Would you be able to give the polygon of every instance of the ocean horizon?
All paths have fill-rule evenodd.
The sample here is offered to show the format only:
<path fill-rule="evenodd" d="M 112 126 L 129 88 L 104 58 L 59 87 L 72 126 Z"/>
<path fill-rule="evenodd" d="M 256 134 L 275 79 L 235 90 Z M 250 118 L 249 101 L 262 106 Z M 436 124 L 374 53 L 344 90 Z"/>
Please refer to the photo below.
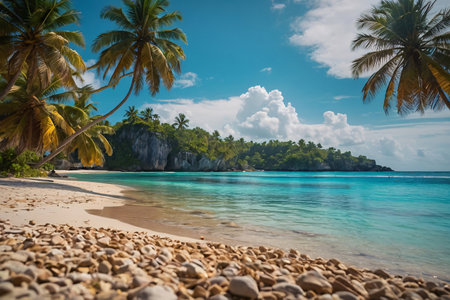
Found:
<path fill-rule="evenodd" d="M 394 274 L 410 274 L 426 278 L 437 278 L 449 282 L 448 272 L 450 265 L 450 172 L 260 172 L 128 172 L 74 173 L 70 175 L 80 180 L 119 184 L 133 188 L 133 205 L 158 209 L 166 212 L 157 221 L 163 224 L 187 228 L 208 239 L 243 245 L 266 245 L 286 249 L 293 248 L 312 257 L 337 258 L 348 264 L 376 269 L 383 268 Z M 145 219 L 147 215 L 139 214 L 139 218 Z M 114 210 L 120 215 L 120 206 Z"/>

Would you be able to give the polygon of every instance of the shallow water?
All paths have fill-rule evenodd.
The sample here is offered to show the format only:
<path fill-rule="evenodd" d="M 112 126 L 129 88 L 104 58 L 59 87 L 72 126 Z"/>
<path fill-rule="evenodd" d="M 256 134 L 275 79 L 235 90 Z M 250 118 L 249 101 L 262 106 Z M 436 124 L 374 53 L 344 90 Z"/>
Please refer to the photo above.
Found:
<path fill-rule="evenodd" d="M 82 180 L 106 182 L 131 186 L 138 190 L 134 195 L 140 205 L 148 205 L 174 210 L 173 219 L 167 217 L 160 221 L 175 225 L 184 225 L 213 240 L 218 239 L 240 244 L 264 244 L 285 248 L 295 248 L 312 256 L 335 257 L 347 263 L 370 268 L 385 268 L 394 273 L 407 273 L 427 277 L 437 276 L 441 279 L 449 281 L 450 259 L 450 172 L 283 172 L 256 172 L 192 173 L 154 172 L 132 173 L 111 172 L 98 174 L 72 174 Z"/>

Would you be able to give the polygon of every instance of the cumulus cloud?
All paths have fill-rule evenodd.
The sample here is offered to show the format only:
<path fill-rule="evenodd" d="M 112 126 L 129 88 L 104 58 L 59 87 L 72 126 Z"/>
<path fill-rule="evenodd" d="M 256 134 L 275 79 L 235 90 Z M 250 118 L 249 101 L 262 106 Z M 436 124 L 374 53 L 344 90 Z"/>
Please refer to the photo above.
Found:
<path fill-rule="evenodd" d="M 355 23 L 362 13 L 367 12 L 373 6 L 378 4 L 380 0 L 316 0 L 312 8 L 304 15 L 297 18 L 291 25 L 293 32 L 289 39 L 290 43 L 301 48 L 307 47 L 310 52 L 311 50 L 310 58 L 329 70 L 327 74 L 340 78 L 351 78 L 351 62 L 362 55 L 363 51 L 351 51 L 351 42 L 356 37 L 357 31 Z M 447 7 L 444 0 L 438 0 L 435 5 L 435 11 Z"/>
<path fill-rule="evenodd" d="M 266 67 L 262 69 L 261 68 L 260 72 L 265 72 L 269 73 L 273 70 L 272 69 L 271 67 Z"/>
<path fill-rule="evenodd" d="M 225 99 L 211 100 L 177 99 L 161 100 L 154 104 L 145 104 L 141 109 L 150 105 L 161 117 L 162 121 L 172 123 L 177 113 L 184 113 L 190 121 L 191 127 L 199 126 L 209 131 L 218 130 L 223 137 L 231 134 L 237 138 L 243 137 L 248 140 L 259 141 L 273 139 L 298 141 L 300 139 L 320 143 L 325 147 L 334 147 L 346 151 L 351 151 L 355 155 L 365 155 L 371 158 L 375 158 L 379 164 L 388 165 L 397 170 L 444 170 L 450 168 L 450 164 L 447 157 L 447 151 L 450 146 L 448 131 L 450 127 L 450 120 L 435 122 L 431 119 L 418 121 L 402 119 L 401 123 L 369 128 L 364 126 L 351 124 L 346 114 L 326 110 L 323 114 L 323 121 L 315 124 L 308 124 L 301 122 L 298 113 L 291 103 L 287 102 L 279 90 L 267 91 L 263 86 L 253 86 L 241 95 Z"/>
<path fill-rule="evenodd" d="M 195 73 L 191 72 L 187 72 L 187 73 L 181 75 L 174 83 L 174 87 L 179 88 L 186 88 L 191 87 L 196 85 L 198 81 L 198 75 Z"/>
<path fill-rule="evenodd" d="M 99 89 L 102 85 L 102 80 L 99 79 L 94 71 L 87 71 L 81 75 L 82 79 L 78 78 L 75 77 L 74 79 L 77 86 L 80 87 L 87 85 L 91 85 L 94 89 Z M 89 60 L 84 63 L 88 67 L 93 65 L 96 61 L 92 59 Z"/>

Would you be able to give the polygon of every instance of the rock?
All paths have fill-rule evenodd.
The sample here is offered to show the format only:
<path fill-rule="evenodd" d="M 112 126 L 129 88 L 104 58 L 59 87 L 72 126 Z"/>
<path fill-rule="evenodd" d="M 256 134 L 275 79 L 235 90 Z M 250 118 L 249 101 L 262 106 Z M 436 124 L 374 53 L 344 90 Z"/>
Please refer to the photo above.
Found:
<path fill-rule="evenodd" d="M 333 300 L 333 299 L 332 295 L 328 294 L 322 294 L 324 295 L 320 295 L 317 299 L 318 300 Z"/>
<path fill-rule="evenodd" d="M 418 294 L 414 292 L 410 291 L 404 291 L 400 296 L 400 298 L 407 300 L 423 300 L 423 298 Z"/>
<path fill-rule="evenodd" d="M 64 256 L 64 252 L 59 249 L 54 248 L 50 250 L 48 254 L 50 256 L 55 256 L 59 255 Z"/>
<path fill-rule="evenodd" d="M 112 240 L 108 237 L 107 236 L 103 237 L 97 240 L 97 242 L 100 246 L 105 247 L 109 246 L 111 241 Z"/>
<path fill-rule="evenodd" d="M 332 295 L 332 299 L 335 300 L 358 300 L 358 297 L 352 293 L 350 292 L 345 291 L 342 291 L 335 293 Z"/>
<path fill-rule="evenodd" d="M 92 279 L 92 275 L 84 273 L 73 272 L 69 274 L 68 275 L 67 277 L 74 283 L 84 282 L 89 281 Z"/>
<path fill-rule="evenodd" d="M 183 265 L 186 269 L 186 273 L 188 277 L 195 278 L 207 278 L 207 274 L 205 270 L 196 264 L 192 263 L 184 263 Z"/>
<path fill-rule="evenodd" d="M 332 283 L 333 292 L 335 293 L 341 291 L 345 291 L 360 295 L 366 298 L 368 297 L 368 294 L 364 287 L 357 281 L 352 282 L 345 277 L 340 275 L 335 277 L 335 279 Z"/>
<path fill-rule="evenodd" d="M 107 261 L 103 261 L 99 264 L 98 269 L 98 271 L 99 273 L 110 274 L 112 268 L 111 264 Z"/>
<path fill-rule="evenodd" d="M 52 235 L 51 243 L 54 245 L 62 245 L 66 243 L 65 239 L 61 237 L 62 236 L 58 234 L 53 236 Z"/>
<path fill-rule="evenodd" d="M 8 282 L 1 282 L 0 285 L 0 297 L 1 297 L 13 292 L 14 288 L 14 285 L 12 283 Z"/>
<path fill-rule="evenodd" d="M 213 277 L 208 280 L 211 285 L 212 285 L 216 284 L 220 286 L 224 286 L 224 285 L 228 284 L 228 280 L 223 276 L 215 276 L 217 277 Z"/>
<path fill-rule="evenodd" d="M 23 284 L 21 283 L 28 283 L 32 282 L 33 279 L 29 276 L 24 274 L 19 274 L 12 276 L 9 281 L 15 286 L 19 287 Z"/>
<path fill-rule="evenodd" d="M 175 300 L 178 298 L 175 294 L 169 287 L 161 285 L 156 285 L 158 286 L 146 287 L 137 292 L 134 298 L 132 299 L 141 300 Z"/>
<path fill-rule="evenodd" d="M 278 291 L 283 292 L 287 294 L 291 294 L 295 296 L 296 297 L 305 295 L 304 291 L 297 285 L 289 283 L 277 283 L 279 284 L 275 284 L 272 288 L 274 291 Z"/>
<path fill-rule="evenodd" d="M 207 298 L 209 294 L 207 290 L 200 285 L 198 285 L 194 288 L 193 297 L 198 298 L 196 297 Z"/>
<path fill-rule="evenodd" d="M 156 251 L 154 246 L 149 244 L 150 245 L 146 245 L 140 248 L 140 252 L 144 255 L 148 256 L 152 256 L 152 257 L 156 255 Z"/>
<path fill-rule="evenodd" d="M 369 281 L 364 284 L 365 289 L 370 292 L 370 290 L 377 289 L 379 289 L 383 287 L 388 285 L 386 281 L 377 279 Z"/>
<path fill-rule="evenodd" d="M 369 291 L 369 299 L 373 300 L 382 299 L 382 298 L 394 300 L 394 299 L 398 299 L 398 298 L 389 287 L 390 286 L 385 286 L 377 289 L 373 289 Z"/>
<path fill-rule="evenodd" d="M 228 300 L 230 299 L 223 295 L 216 295 L 211 297 L 210 296 L 209 300 Z"/>
<path fill-rule="evenodd" d="M 384 279 L 388 279 L 392 277 L 392 276 L 383 270 L 382 269 L 378 269 L 374 271 L 374 275 L 375 274 L 383 278 Z"/>
<path fill-rule="evenodd" d="M 210 286 L 208 290 L 209 290 L 210 295 L 215 295 L 220 294 L 224 291 L 223 290 L 218 284 L 214 284 Z"/>
<path fill-rule="evenodd" d="M 299 275 L 296 280 L 297 285 L 298 285 L 304 290 L 311 290 L 319 294 L 331 293 L 332 291 L 332 287 L 331 285 L 325 277 L 318 272 L 316 271 L 309 271 L 309 272 Z"/>
<path fill-rule="evenodd" d="M 231 279 L 230 283 L 229 288 L 230 293 L 237 296 L 246 297 L 253 299 L 257 298 L 259 294 L 258 289 L 258 287 L 255 281 L 252 277 L 248 276 L 236 276 Z"/>
<path fill-rule="evenodd" d="M 264 284 L 268 286 L 272 286 L 277 283 L 276 282 L 276 281 L 272 276 L 264 274 L 263 272 L 260 276 L 260 281 L 264 283 Z"/>
<path fill-rule="evenodd" d="M 432 292 L 437 295 L 440 296 L 448 295 L 449 293 L 450 292 L 445 289 L 446 288 L 440 287 L 436 287 L 432 289 L 431 288 L 431 292 Z"/>

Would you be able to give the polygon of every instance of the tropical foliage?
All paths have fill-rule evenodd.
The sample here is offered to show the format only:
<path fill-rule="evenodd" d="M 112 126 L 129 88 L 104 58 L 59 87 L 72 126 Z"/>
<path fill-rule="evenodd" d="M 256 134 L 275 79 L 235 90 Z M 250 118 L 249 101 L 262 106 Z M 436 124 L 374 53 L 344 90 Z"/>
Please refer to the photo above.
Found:
<path fill-rule="evenodd" d="M 39 156 L 35 153 L 28 150 L 18 154 L 15 150 L 10 148 L 0 153 L 0 177 L 14 176 L 17 177 L 31 177 L 46 176 L 47 172 L 53 169 L 53 165 L 46 163 L 41 169 L 37 169 L 33 168 L 28 164 L 31 162 L 36 162 L 39 160 Z"/>
<path fill-rule="evenodd" d="M 427 109 L 433 109 L 437 110 L 446 107 L 450 109 L 450 102 L 448 97 L 450 93 L 450 49 L 449 45 L 450 37 L 449 29 L 450 19 L 450 9 L 444 9 L 434 16 L 430 16 L 434 1 L 428 2 L 422 0 L 384 0 L 367 14 L 362 15 L 357 22 L 359 28 L 363 30 L 353 42 L 353 49 L 363 48 L 372 50 L 353 62 L 352 70 L 355 78 L 373 69 L 378 69 L 368 80 L 362 89 L 364 101 L 372 99 L 381 87 L 386 86 L 383 106 L 386 114 L 389 110 L 396 99 L 396 111 L 401 114 L 417 111 L 423 112 Z"/>
<path fill-rule="evenodd" d="M 174 42 L 181 41 L 186 43 L 186 35 L 178 28 L 169 28 L 174 22 L 183 19 L 178 11 L 167 13 L 166 9 L 169 4 L 168 0 L 138 0 L 134 1 L 122 0 L 126 10 L 113 6 L 108 6 L 101 12 L 101 17 L 115 23 L 118 29 L 101 34 L 97 37 L 92 46 L 94 52 L 101 51 L 99 61 L 94 65 L 99 73 L 103 72 L 103 79 L 112 71 L 109 81 L 109 85 L 115 86 L 124 75 L 129 73 L 132 77 L 130 87 L 123 100 L 109 112 L 104 115 L 93 120 L 80 128 L 76 132 L 61 143 L 57 149 L 45 159 L 40 162 L 43 163 L 53 158 L 75 139 L 78 135 L 106 119 L 116 111 L 126 102 L 133 91 L 138 94 L 146 83 L 152 95 L 156 94 L 159 90 L 161 82 L 170 90 L 174 80 L 173 72 L 180 73 L 180 61 L 186 58 L 183 49 Z"/>
<path fill-rule="evenodd" d="M 189 127 L 189 121 L 183 113 L 179 113 L 179 115 L 175 118 L 175 122 L 171 125 L 174 126 L 177 130 L 184 129 L 188 127 Z"/>
<path fill-rule="evenodd" d="M 79 23 L 80 13 L 72 9 L 71 0 L 2 0 L 0 4 L 0 71 L 8 83 L 0 89 L 0 100 L 4 98 L 15 84 L 21 73 L 26 74 L 28 93 L 33 88 L 43 90 L 47 88 L 52 80 L 52 76 L 58 78 L 65 87 L 76 87 L 72 74 L 72 67 L 81 72 L 86 69 L 84 62 L 78 53 L 70 47 L 70 43 L 80 46 L 84 46 L 84 39 L 80 32 L 60 29 L 69 25 Z"/>
<path fill-rule="evenodd" d="M 232 136 L 221 138 L 219 132 L 215 131 L 212 134 L 200 128 L 178 130 L 166 123 L 160 124 L 157 131 L 154 126 L 141 120 L 134 123 L 124 123 L 115 125 L 115 130 L 120 134 L 110 137 L 115 154 L 105 161 L 108 168 L 124 170 L 131 165 L 141 165 L 138 156 L 133 152 L 130 141 L 126 137 L 131 136 L 136 137 L 139 132 L 151 131 L 158 139 L 165 140 L 161 144 L 169 143 L 171 151 L 168 158 L 178 156 L 176 155 L 190 153 L 199 158 L 205 157 L 211 160 L 223 160 L 230 169 L 242 170 L 247 169 L 282 170 L 379 170 L 374 161 L 364 156 L 355 157 L 349 152 L 342 152 L 334 148 L 322 149 L 322 145 L 302 140 L 295 142 L 290 141 L 284 142 L 273 140 L 261 143 L 248 142 L 241 138 L 237 140 Z M 152 149 L 153 153 L 160 153 L 159 149 Z M 158 143 L 155 143 L 152 147 L 157 147 Z"/>

